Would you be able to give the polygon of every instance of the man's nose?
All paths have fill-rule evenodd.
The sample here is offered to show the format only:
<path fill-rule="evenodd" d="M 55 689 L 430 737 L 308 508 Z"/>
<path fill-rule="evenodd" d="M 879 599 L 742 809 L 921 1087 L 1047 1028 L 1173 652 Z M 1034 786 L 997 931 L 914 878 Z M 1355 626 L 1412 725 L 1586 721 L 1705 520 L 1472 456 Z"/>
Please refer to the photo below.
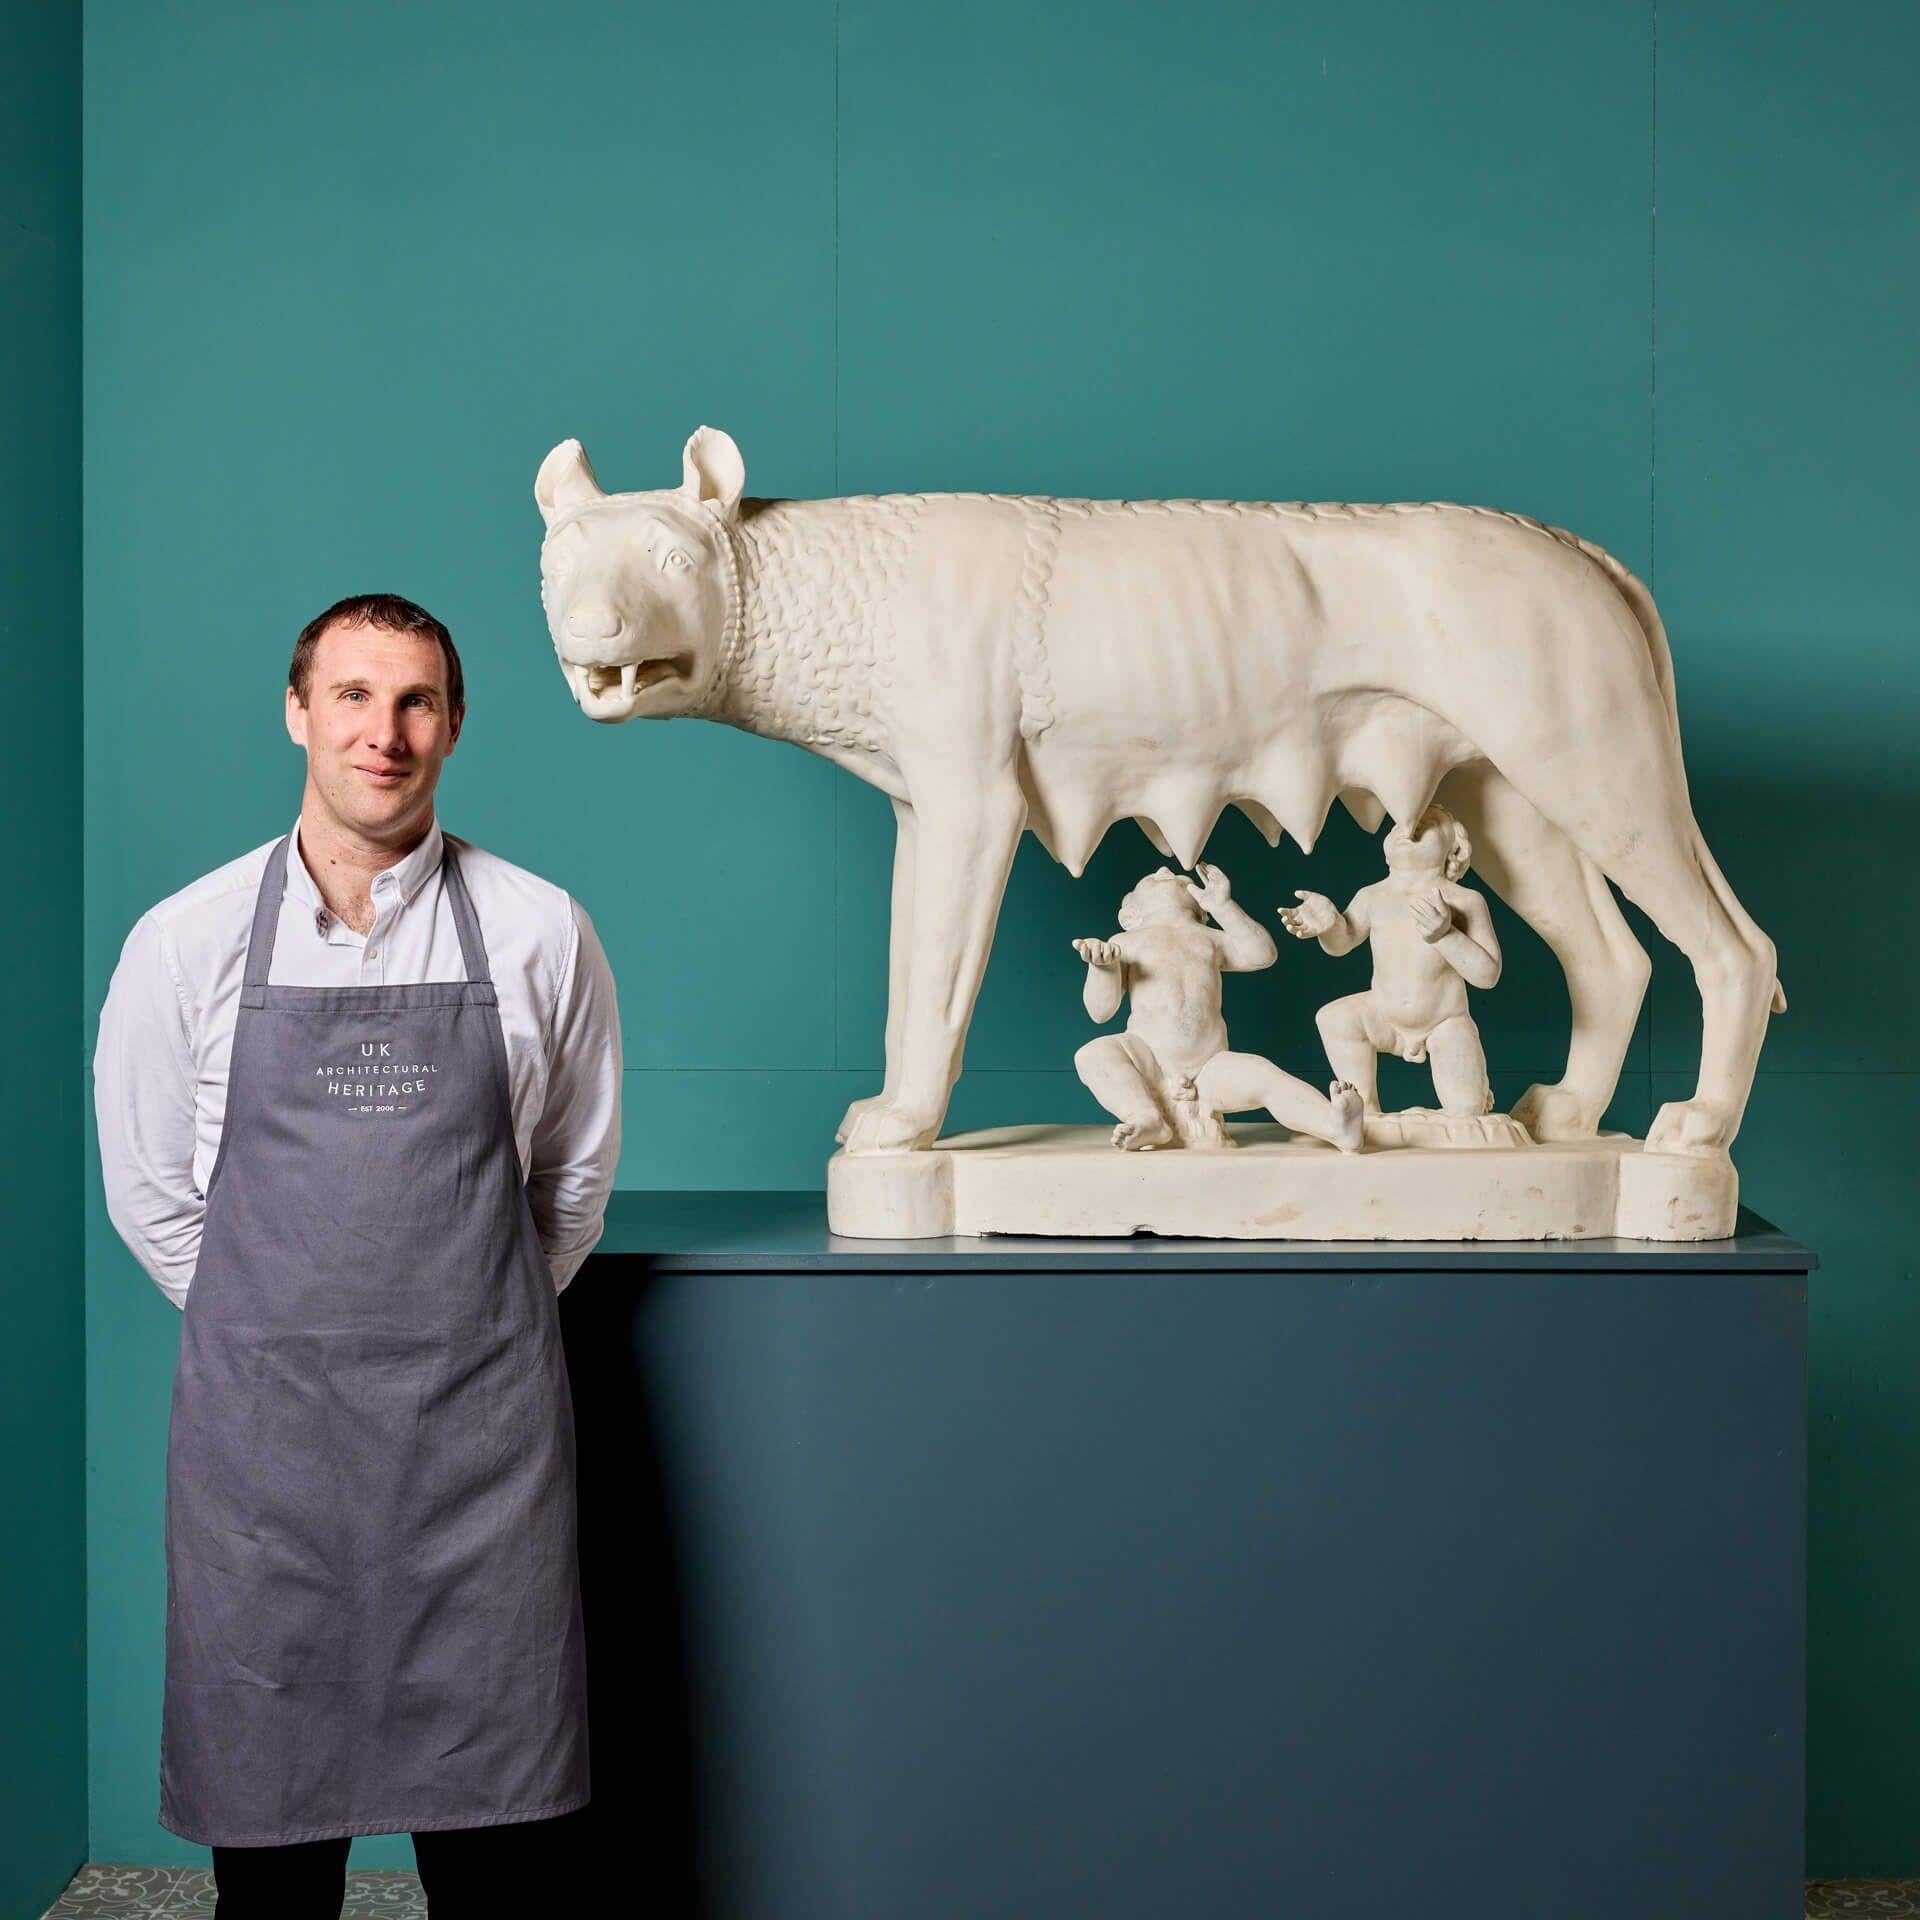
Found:
<path fill-rule="evenodd" d="M 376 704 L 370 708 L 366 731 L 369 743 L 391 751 L 404 745 L 405 735 L 397 705 L 381 706 Z"/>

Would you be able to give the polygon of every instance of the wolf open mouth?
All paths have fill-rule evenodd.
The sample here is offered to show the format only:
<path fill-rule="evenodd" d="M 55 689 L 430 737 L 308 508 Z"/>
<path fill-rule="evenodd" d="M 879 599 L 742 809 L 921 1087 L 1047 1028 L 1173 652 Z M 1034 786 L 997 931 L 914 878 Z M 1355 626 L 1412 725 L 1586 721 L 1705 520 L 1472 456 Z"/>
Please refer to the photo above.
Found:
<path fill-rule="evenodd" d="M 629 701 L 655 686 L 675 678 L 686 679 L 691 677 L 693 662 L 691 653 L 682 653 L 651 660 L 592 664 L 562 663 L 578 699 L 602 700 L 618 692 L 622 699 Z"/>

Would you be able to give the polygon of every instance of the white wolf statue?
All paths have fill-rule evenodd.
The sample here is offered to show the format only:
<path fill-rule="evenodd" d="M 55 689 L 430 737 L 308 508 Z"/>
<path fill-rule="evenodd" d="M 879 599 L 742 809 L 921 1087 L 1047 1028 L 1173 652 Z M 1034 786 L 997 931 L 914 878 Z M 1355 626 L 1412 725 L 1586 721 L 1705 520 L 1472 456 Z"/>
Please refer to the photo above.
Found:
<path fill-rule="evenodd" d="M 1026 828 L 1077 875 L 1111 823 L 1132 816 L 1161 851 L 1193 867 L 1222 809 L 1237 805 L 1275 845 L 1283 832 L 1310 849 L 1337 796 L 1367 828 L 1416 821 L 1437 798 L 1470 833 L 1478 873 L 1547 941 L 1567 974 L 1575 1023 L 1564 1077 L 1525 1093 L 1513 1113 L 1539 1140 L 1592 1136 L 1615 1087 L 1650 970 L 1606 883 L 1615 882 L 1691 960 L 1704 1004 L 1703 1053 L 1695 1096 L 1659 1110 L 1648 1150 L 1718 1155 L 1739 1128 L 1771 1006 L 1782 1007 L 1773 945 L 1744 911 L 1710 855 L 1688 801 L 1666 636 L 1647 590 L 1622 564 L 1577 536 L 1516 515 L 1462 506 L 1098 500 L 955 493 L 797 501 L 744 499 L 745 464 L 728 434 L 703 426 L 686 442 L 678 488 L 606 494 L 577 440 L 562 441 L 540 466 L 543 598 L 562 669 L 582 712 L 598 721 L 698 716 L 797 744 L 839 763 L 892 797 L 897 824 L 883 1089 L 850 1107 L 839 1133 L 850 1153 L 904 1152 L 932 1144 L 945 1114 L 1018 837 Z"/>

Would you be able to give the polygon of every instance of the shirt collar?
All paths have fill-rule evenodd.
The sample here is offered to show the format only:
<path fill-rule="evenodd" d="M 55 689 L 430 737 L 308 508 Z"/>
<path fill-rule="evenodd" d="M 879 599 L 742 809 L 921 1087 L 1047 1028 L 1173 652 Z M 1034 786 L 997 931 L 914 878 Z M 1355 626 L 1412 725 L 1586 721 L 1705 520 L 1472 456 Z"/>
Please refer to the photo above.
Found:
<path fill-rule="evenodd" d="M 442 831 L 436 818 L 419 844 L 391 869 L 402 906 L 410 904 L 420 889 L 438 869 L 443 858 L 444 846 Z M 315 910 L 316 918 L 326 910 L 324 900 L 306 864 L 300 845 L 299 823 L 297 817 L 291 835 L 290 857 L 286 864 L 286 890 L 299 901 Z"/>

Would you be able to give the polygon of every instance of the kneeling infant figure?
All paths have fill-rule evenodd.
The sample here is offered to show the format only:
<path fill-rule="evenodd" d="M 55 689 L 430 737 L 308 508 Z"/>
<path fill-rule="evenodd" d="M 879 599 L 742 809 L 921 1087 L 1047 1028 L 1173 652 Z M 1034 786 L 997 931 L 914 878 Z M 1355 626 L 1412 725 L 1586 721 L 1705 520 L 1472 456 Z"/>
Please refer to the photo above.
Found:
<path fill-rule="evenodd" d="M 1132 996 L 1126 1030 L 1091 1040 L 1074 1057 L 1079 1077 L 1117 1121 L 1113 1144 L 1124 1149 L 1233 1146 L 1220 1115 L 1264 1108 L 1283 1126 L 1355 1152 L 1363 1143 L 1363 1098 L 1353 1086 L 1335 1080 L 1327 1098 L 1262 1056 L 1229 1051 L 1222 1009 L 1222 971 L 1257 971 L 1273 964 L 1278 954 L 1272 937 L 1232 901 L 1229 880 L 1216 866 L 1200 865 L 1200 885 L 1164 866 L 1140 881 L 1120 903 L 1120 932 L 1111 939 L 1077 939 L 1072 944 L 1088 968 L 1082 997 L 1090 1017 L 1104 1023 Z"/>
<path fill-rule="evenodd" d="M 1494 1104 L 1482 1043 L 1468 1010 L 1467 987 L 1491 988 L 1499 979 L 1503 960 L 1485 899 L 1460 881 L 1471 860 L 1471 842 L 1450 813 L 1434 804 L 1409 826 L 1396 825 L 1383 841 L 1389 877 L 1360 890 L 1343 912 L 1323 895 L 1298 889 L 1299 905 L 1278 914 L 1287 931 L 1337 957 L 1370 940 L 1374 970 L 1370 990 L 1330 1002 L 1316 1018 L 1331 1068 L 1362 1090 L 1367 1112 L 1377 1113 L 1377 1055 L 1389 1052 L 1411 1063 L 1429 1060 L 1440 1111 L 1453 1116 L 1483 1116 Z"/>

